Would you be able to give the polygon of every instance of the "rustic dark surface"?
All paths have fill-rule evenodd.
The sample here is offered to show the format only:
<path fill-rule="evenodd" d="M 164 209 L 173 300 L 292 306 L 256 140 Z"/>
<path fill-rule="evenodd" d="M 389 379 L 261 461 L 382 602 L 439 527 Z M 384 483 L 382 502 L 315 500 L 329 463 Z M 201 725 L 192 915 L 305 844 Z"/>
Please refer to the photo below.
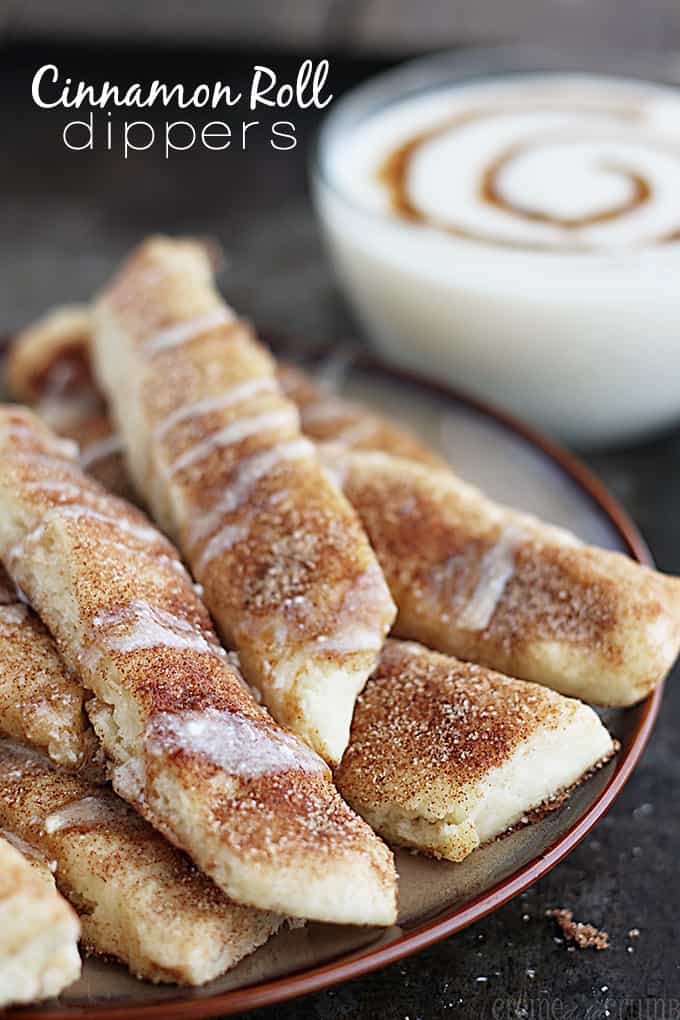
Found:
<path fill-rule="evenodd" d="M 168 163 L 155 148 L 125 161 L 101 148 L 95 153 L 69 153 L 59 141 L 64 114 L 36 110 L 30 100 L 30 77 L 37 66 L 49 58 L 78 76 L 137 80 L 143 76 L 184 80 L 239 79 L 257 61 L 294 69 L 296 60 L 254 55 L 165 55 L 141 51 L 83 52 L 52 47 L 47 51 L 8 48 L 0 64 L 3 113 L 0 170 L 0 310 L 5 327 L 16 327 L 54 303 L 87 297 L 130 246 L 151 229 L 217 234 L 229 254 L 223 282 L 234 303 L 265 326 L 322 340 L 347 336 L 352 328 L 335 290 L 309 204 L 305 168 L 317 115 L 297 115 L 299 145 L 293 152 L 275 153 L 254 135 L 246 152 L 207 153 L 200 149 L 175 156 Z M 677 873 L 680 808 L 676 780 L 680 772 L 680 748 L 676 728 L 680 715 L 680 689 L 672 677 L 652 743 L 619 801 L 586 841 L 535 887 L 473 927 L 412 958 L 344 986 L 261 1012 L 262 1019 L 373 1020 L 467 1018 L 613 1018 L 671 1020 L 680 1016 L 680 964 L 677 938 L 680 892 Z M 592 466 L 636 518 L 661 568 L 680 573 L 679 515 L 680 511 L 680 430 L 641 446 L 589 456 Z M 576 918 L 604 927 L 611 935 L 610 951 L 568 951 L 544 910 L 555 906 L 572 908 Z M 342 60 L 333 64 L 332 87 L 337 92 L 377 69 L 371 62 Z M 627 937 L 631 928 L 640 928 L 639 939 Z"/>
<path fill-rule="evenodd" d="M 0 0 L 0 31 L 23 40 L 37 38 L 118 41 L 143 40 L 148 44 L 180 38 L 216 49 L 237 45 L 260 47 L 272 44 L 295 51 L 323 51 L 342 47 L 352 52 L 389 54 L 437 49 L 453 45 L 534 40 L 581 48 L 583 44 L 643 48 L 654 52 L 671 51 L 680 44 L 680 7 L 675 0 L 591 0 L 587 3 L 570 0 L 512 0 L 503 4 L 489 0 L 354 0 L 194 0 L 118 0 L 114 3 L 95 3 L 83 0 Z"/>

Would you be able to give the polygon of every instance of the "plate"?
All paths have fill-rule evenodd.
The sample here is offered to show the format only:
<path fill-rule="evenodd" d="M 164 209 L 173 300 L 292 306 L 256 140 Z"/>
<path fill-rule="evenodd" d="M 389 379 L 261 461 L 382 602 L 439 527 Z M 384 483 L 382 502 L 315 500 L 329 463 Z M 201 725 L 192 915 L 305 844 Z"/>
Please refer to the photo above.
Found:
<path fill-rule="evenodd" d="M 602 712 L 607 726 L 622 744 L 618 757 L 576 790 L 567 804 L 539 822 L 479 850 L 461 864 L 438 862 L 403 851 L 396 852 L 400 881 L 399 923 L 388 929 L 357 929 L 312 923 L 301 929 L 282 932 L 222 979 L 196 990 L 145 984 L 134 980 L 123 967 L 108 962 L 86 960 L 81 979 L 56 1001 L 4 1014 L 27 1020 L 67 1020 L 85 1015 L 113 1020 L 201 1018 L 229 1014 L 290 999 L 366 973 L 419 950 L 459 930 L 503 904 L 552 868 L 583 838 L 614 801 L 635 766 L 649 736 L 662 696 L 662 687 L 635 708 Z M 491 496 L 569 528 L 589 542 L 627 553 L 639 561 L 650 564 L 651 557 L 633 524 L 605 490 L 575 458 L 509 415 L 458 392 L 394 369 L 374 358 L 341 349 L 315 358 L 314 370 L 345 392 L 395 416 L 438 448 L 462 476 L 485 489 Z"/>

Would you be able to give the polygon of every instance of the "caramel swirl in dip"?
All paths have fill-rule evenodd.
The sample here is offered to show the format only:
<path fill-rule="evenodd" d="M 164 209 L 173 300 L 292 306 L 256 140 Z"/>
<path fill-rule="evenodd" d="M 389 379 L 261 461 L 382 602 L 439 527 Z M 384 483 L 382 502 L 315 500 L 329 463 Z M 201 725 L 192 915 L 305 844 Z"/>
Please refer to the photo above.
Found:
<path fill-rule="evenodd" d="M 597 249 L 589 237 L 580 236 L 586 228 L 622 223 L 629 218 L 632 229 L 638 214 L 646 210 L 655 218 L 654 202 L 668 202 L 645 158 L 665 161 L 667 174 L 671 161 L 677 162 L 680 173 L 680 141 L 664 135 L 656 126 L 644 102 L 576 102 L 528 95 L 521 99 L 470 108 L 450 116 L 402 141 L 382 158 L 378 168 L 378 180 L 387 192 L 391 211 L 402 218 L 466 239 L 491 245 L 540 251 L 581 252 Z M 424 155 L 439 174 L 451 172 L 451 189 L 460 188 L 469 206 L 481 212 L 479 227 L 467 222 L 414 192 L 413 178 Z M 562 180 L 554 179 L 555 193 L 581 190 L 582 210 L 565 212 L 561 201 L 550 202 L 550 196 L 534 197 L 535 186 L 555 177 L 549 172 L 560 152 L 570 160 Z M 489 149 L 488 138 L 496 131 L 502 140 L 492 154 L 475 155 L 467 169 L 471 177 L 460 180 L 467 135 L 476 134 L 471 146 L 479 148 L 480 128 L 487 125 L 484 149 Z M 680 239 L 680 210 L 672 210 L 679 220 L 647 236 L 640 224 L 640 244 L 662 244 Z M 553 228 L 543 236 L 507 231 L 509 218 L 520 224 Z M 489 213 L 505 220 L 504 230 L 495 229 Z M 443 155 L 435 160 L 431 149 L 438 144 Z M 514 140 L 507 144 L 508 127 Z"/>

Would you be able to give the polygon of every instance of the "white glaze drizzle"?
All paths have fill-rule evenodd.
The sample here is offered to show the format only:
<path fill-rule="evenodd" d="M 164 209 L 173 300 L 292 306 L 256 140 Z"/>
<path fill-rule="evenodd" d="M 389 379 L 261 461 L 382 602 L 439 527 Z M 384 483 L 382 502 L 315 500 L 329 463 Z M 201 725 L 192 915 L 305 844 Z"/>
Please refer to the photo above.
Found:
<path fill-rule="evenodd" d="M 162 536 L 151 526 L 135 523 L 124 517 L 115 517 L 85 505 L 70 504 L 62 508 L 55 508 L 60 516 L 77 518 L 82 517 L 89 517 L 114 526 L 125 533 L 144 542 L 158 542 Z"/>
<path fill-rule="evenodd" d="M 45 833 L 49 835 L 70 828 L 89 828 L 101 823 L 109 824 L 120 817 L 120 811 L 115 803 L 107 797 L 88 795 L 64 805 L 46 816 L 43 823 Z"/>
<path fill-rule="evenodd" d="M 191 583 L 190 577 L 183 563 L 176 556 L 165 553 L 160 553 L 154 548 L 139 547 L 134 549 L 134 553 L 135 557 L 139 556 L 151 558 L 156 565 L 160 568 L 167 567 L 177 573 L 183 578 Z M 129 554 L 132 548 L 124 542 L 112 540 L 107 543 L 110 548 L 119 550 L 124 553 Z"/>
<path fill-rule="evenodd" d="M 468 601 L 456 619 L 456 624 L 459 628 L 475 631 L 482 631 L 489 625 L 508 582 L 514 574 L 515 566 L 515 553 L 518 546 L 527 536 L 517 525 L 510 525 L 503 530 L 497 542 L 485 552 L 480 561 L 478 581 Z"/>
<path fill-rule="evenodd" d="M 229 324 L 235 321 L 236 317 L 232 309 L 224 305 L 177 323 L 156 333 L 143 342 L 141 346 L 141 352 L 144 357 L 151 358 L 160 352 L 183 345 L 202 335 L 222 325 Z"/>
<path fill-rule="evenodd" d="M 375 435 L 378 425 L 376 421 L 369 418 L 366 418 L 346 427 L 336 434 L 333 438 L 338 445 L 345 447 L 352 447 L 366 440 Z"/>
<path fill-rule="evenodd" d="M 208 708 L 203 711 L 190 710 L 178 713 L 160 713 L 150 722 L 146 736 L 146 751 L 152 756 L 163 756 L 183 751 L 207 761 L 228 773 L 244 779 L 248 779 L 295 770 L 313 773 L 327 773 L 327 766 L 316 753 L 293 734 L 273 726 L 263 716 L 262 723 L 238 714 Z"/>
<path fill-rule="evenodd" d="M 79 466 L 77 462 L 77 458 L 79 453 L 79 449 L 76 445 L 74 457 L 65 458 L 57 452 L 50 453 L 43 451 L 40 452 L 31 450 L 27 450 L 19 448 L 12 451 L 12 456 L 17 459 L 26 461 L 45 466 L 50 470 L 57 468 L 63 472 L 74 474 L 79 471 Z"/>
<path fill-rule="evenodd" d="M 63 397 L 70 386 L 75 383 L 77 371 L 74 363 L 69 360 L 59 360 L 50 367 L 43 392 L 43 396 L 48 398 L 55 397 Z M 42 396 L 37 406 L 41 407 L 42 403 Z"/>
<path fill-rule="evenodd" d="M 251 436 L 279 428 L 294 427 L 298 424 L 298 414 L 294 407 L 286 407 L 281 409 L 245 418 L 238 419 L 214 433 L 209 435 L 190 447 L 176 459 L 169 469 L 170 476 L 176 474 L 207 458 L 214 450 L 238 443 Z"/>
<path fill-rule="evenodd" d="M 42 453 L 46 456 L 62 457 L 68 460 L 74 460 L 77 456 L 79 449 L 74 441 L 63 439 L 57 436 L 53 436 L 49 433 L 39 437 L 46 449 Z M 27 439 L 34 443 L 37 438 L 35 427 L 22 421 L 10 421 L 2 427 L 3 439 Z M 32 450 L 18 450 L 19 453 L 34 455 L 39 452 Z"/>
<path fill-rule="evenodd" d="M 335 398 L 330 398 L 325 402 L 320 402 L 305 406 L 301 411 L 301 416 L 303 427 L 312 426 L 316 424 L 331 424 L 349 418 L 348 424 L 326 441 L 332 441 L 344 446 L 350 447 L 374 435 L 379 425 L 375 418 L 369 412 L 365 412 L 356 406 Z"/>
<path fill-rule="evenodd" d="M 112 772 L 112 784 L 116 792 L 131 804 L 142 806 L 145 800 L 146 771 L 144 761 L 136 757 L 131 757 L 124 762 L 116 765 Z"/>
<path fill-rule="evenodd" d="M 81 490 L 75 483 L 71 482 L 56 480 L 42 480 L 38 481 L 30 481 L 26 483 L 26 487 L 27 491 L 41 493 L 51 493 L 61 497 L 65 500 L 71 500 L 76 499 L 80 496 Z"/>
<path fill-rule="evenodd" d="M 44 444 L 43 448 L 39 450 L 19 448 L 13 451 L 13 455 L 50 462 L 64 463 L 64 466 L 77 460 L 79 453 L 79 444 L 74 440 L 55 436 L 50 434 L 46 443 L 46 437 L 40 437 Z M 4 439 L 19 438 L 27 438 L 33 443 L 37 437 L 36 431 L 32 426 L 21 423 L 12 423 L 2 430 Z"/>
<path fill-rule="evenodd" d="M 236 524 L 227 524 L 221 529 L 207 542 L 198 559 L 196 565 L 197 575 L 201 575 L 210 562 L 247 538 L 250 532 L 253 518 L 249 516 L 248 521 Z"/>
<path fill-rule="evenodd" d="M 345 630 L 331 636 L 321 635 L 315 641 L 321 653 L 329 652 L 341 654 L 351 654 L 365 652 L 378 652 L 382 643 L 382 636 L 377 629 L 372 629 L 365 627 L 348 626 Z"/>
<path fill-rule="evenodd" d="M 30 772 L 32 767 L 36 765 L 42 767 L 47 766 L 52 770 L 53 764 L 45 752 L 36 748 L 27 746 L 11 738 L 0 736 L 0 772 L 3 781 L 23 778 L 26 772 Z"/>
<path fill-rule="evenodd" d="M 220 411 L 264 393 L 277 393 L 278 385 L 273 377 L 262 377 L 238 383 L 221 394 L 211 397 L 207 397 L 176 409 L 158 424 L 153 432 L 153 438 L 157 441 L 161 440 L 179 424 L 216 411 Z"/>
<path fill-rule="evenodd" d="M 114 454 L 122 453 L 124 448 L 122 439 L 117 433 L 93 442 L 89 444 L 81 454 L 80 459 L 80 465 L 83 470 L 89 470 L 96 463 Z"/>
<path fill-rule="evenodd" d="M 362 574 L 350 586 L 345 594 L 336 616 L 336 626 L 333 631 L 316 639 L 316 644 L 321 651 L 342 654 L 351 654 L 370 651 L 377 653 L 381 648 L 384 635 L 379 626 L 368 626 L 365 621 L 375 618 L 377 608 L 381 608 L 389 603 L 389 597 L 383 575 L 377 563 L 373 562 L 369 564 Z"/>
<path fill-rule="evenodd" d="M 7 563 L 14 563 L 23 556 L 27 548 L 40 538 L 51 521 L 60 518 L 71 518 L 77 520 L 83 517 L 87 517 L 112 525 L 117 529 L 143 542 L 158 542 L 162 536 L 153 527 L 137 524 L 124 517 L 113 517 L 84 504 L 69 503 L 52 507 L 47 511 L 40 523 L 13 547 L 7 553 Z"/>
<path fill-rule="evenodd" d="M 233 480 L 228 485 L 213 509 L 203 514 L 195 523 L 192 535 L 194 541 L 207 537 L 222 521 L 225 515 L 233 512 L 246 501 L 257 483 L 283 461 L 296 459 L 314 455 L 314 447 L 308 439 L 296 438 L 255 454 L 243 460 L 238 467 Z"/>
<path fill-rule="evenodd" d="M 143 600 L 137 599 L 116 610 L 96 614 L 92 621 L 97 643 L 103 642 L 109 650 L 125 653 L 159 647 L 177 648 L 211 654 L 226 654 L 216 642 L 211 642 L 188 620 L 151 605 Z M 130 625 L 124 633 L 104 633 L 120 624 Z"/>

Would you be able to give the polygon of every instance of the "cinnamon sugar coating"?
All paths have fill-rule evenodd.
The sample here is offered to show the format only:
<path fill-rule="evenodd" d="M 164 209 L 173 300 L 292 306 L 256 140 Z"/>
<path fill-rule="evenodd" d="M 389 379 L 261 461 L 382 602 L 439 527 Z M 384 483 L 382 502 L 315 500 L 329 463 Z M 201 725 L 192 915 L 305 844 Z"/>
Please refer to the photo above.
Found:
<path fill-rule="evenodd" d="M 20 598 L 4 570 L 0 566 L 0 732 L 32 745 L 46 752 L 55 763 L 70 769 L 84 769 L 92 777 L 101 775 L 97 741 L 84 710 L 87 695 L 78 680 L 69 672 L 59 654 L 52 638 L 38 617 Z"/>
<path fill-rule="evenodd" d="M 231 312 L 215 291 L 210 262 L 204 247 L 194 242 L 152 238 L 138 248 L 96 303 L 93 352 L 96 373 L 122 431 L 132 476 L 162 527 L 176 538 L 227 643 L 238 651 L 246 678 L 257 688 L 275 717 L 301 734 L 329 761 L 337 761 L 346 746 L 354 701 L 374 665 L 395 610 L 372 551 L 355 514 L 319 465 L 313 445 L 301 436 L 297 408 L 281 393 L 272 357 L 257 340 L 250 327 Z"/>
<path fill-rule="evenodd" d="M 452 474 L 379 453 L 329 451 L 326 455 L 368 533 L 399 609 L 394 633 L 443 651 L 602 705 L 631 705 L 645 696 L 668 672 L 680 648 L 680 581 L 640 565 L 621 554 L 585 545 L 570 533 L 496 503 Z"/>
<path fill-rule="evenodd" d="M 424 783 L 435 774 L 446 773 L 448 779 L 460 787 L 478 780 L 488 769 L 500 767 L 522 742 L 539 726 L 556 728 L 562 720 L 564 700 L 541 687 L 513 679 L 480 666 L 431 652 L 416 643 L 389 640 L 378 667 L 360 698 L 352 733 L 352 741 L 343 761 L 344 766 L 368 748 L 374 756 L 382 755 L 383 768 L 365 779 L 374 781 L 377 791 L 393 784 L 403 784 L 401 762 L 408 762 L 415 783 Z M 395 740 L 400 754 L 392 758 Z"/>
<path fill-rule="evenodd" d="M 500 836 L 540 807 L 556 807 L 563 801 L 563 794 L 614 753 L 614 744 L 592 709 L 538 685 L 512 679 L 485 668 L 431 651 L 415 643 L 389 640 L 377 668 L 357 702 L 350 743 L 334 777 L 343 796 L 387 838 L 451 860 L 460 860 L 478 845 Z"/>
<path fill-rule="evenodd" d="M 0 740 L 0 822 L 56 864 L 56 878 L 60 889 L 81 917 L 83 947 L 87 952 L 122 960 L 136 976 L 155 981 L 200 984 L 219 975 L 267 940 L 283 921 L 279 916 L 236 904 L 107 788 L 90 785 L 82 778 L 55 771 L 43 756 Z"/>
<path fill-rule="evenodd" d="M 112 766 L 114 788 L 237 900 L 287 914 L 353 923 L 392 923 L 395 909 L 395 874 L 391 853 L 341 800 L 321 759 L 305 744 L 278 726 L 253 698 L 218 641 L 210 619 L 174 549 L 141 512 L 109 494 L 79 470 L 62 445 L 31 412 L 7 406 L 0 414 L 0 557 L 50 629 L 66 662 L 96 697 L 87 704 L 90 716 Z M 357 897 L 348 899 L 344 892 L 347 882 L 356 883 Z"/>

